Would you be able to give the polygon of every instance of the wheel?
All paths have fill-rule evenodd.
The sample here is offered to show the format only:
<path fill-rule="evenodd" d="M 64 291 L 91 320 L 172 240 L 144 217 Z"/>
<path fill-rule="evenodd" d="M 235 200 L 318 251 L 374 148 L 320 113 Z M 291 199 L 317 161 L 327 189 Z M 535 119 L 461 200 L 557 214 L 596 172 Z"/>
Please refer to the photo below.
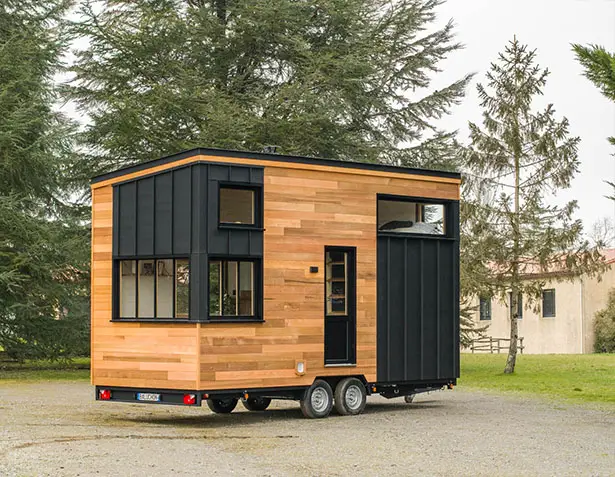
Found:
<path fill-rule="evenodd" d="M 207 404 L 210 410 L 215 413 L 219 413 L 224 414 L 231 413 L 235 408 L 237 404 L 238 400 L 237 398 L 219 399 L 215 399 L 211 398 L 207 400 Z"/>
<path fill-rule="evenodd" d="M 254 398 L 242 399 L 242 403 L 247 410 L 252 411 L 263 411 L 267 409 L 271 402 L 271 398 L 266 398 L 260 397 L 262 398 Z"/>
<path fill-rule="evenodd" d="M 367 396 L 364 384 L 358 378 L 345 378 L 337 384 L 335 391 L 335 407 L 339 414 L 344 415 L 356 415 L 361 413 L 365 410 Z"/>
<path fill-rule="evenodd" d="M 333 406 L 333 392 L 330 386 L 326 381 L 320 380 L 316 380 L 311 387 L 306 390 L 304 397 L 300 402 L 301 410 L 305 417 L 312 418 L 323 418 L 329 415 Z"/>
<path fill-rule="evenodd" d="M 413 402 L 416 395 L 417 394 L 410 394 L 405 396 L 404 397 L 404 401 L 409 404 Z"/>

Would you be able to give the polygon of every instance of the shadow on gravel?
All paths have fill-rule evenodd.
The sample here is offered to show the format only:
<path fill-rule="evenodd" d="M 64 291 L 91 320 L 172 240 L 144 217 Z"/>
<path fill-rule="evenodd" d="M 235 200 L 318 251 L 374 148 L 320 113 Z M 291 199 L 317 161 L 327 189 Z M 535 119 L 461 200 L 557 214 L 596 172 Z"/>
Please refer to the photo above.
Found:
<path fill-rule="evenodd" d="M 287 421 L 304 419 L 298 405 L 296 409 L 273 409 L 262 412 L 251 412 L 243 411 L 220 415 L 205 412 L 201 415 L 181 416 L 152 416 L 154 415 L 116 417 L 117 420 L 143 425 L 176 426 L 194 428 L 219 428 L 249 426 L 265 422 Z M 368 404 L 363 415 L 390 414 L 405 412 L 414 412 L 422 410 L 439 408 L 444 405 L 441 401 L 432 400 L 409 404 L 402 402 L 384 402 Z M 355 416 L 340 416 L 334 410 L 328 419 L 334 419 L 339 418 L 343 419 L 358 418 Z"/>

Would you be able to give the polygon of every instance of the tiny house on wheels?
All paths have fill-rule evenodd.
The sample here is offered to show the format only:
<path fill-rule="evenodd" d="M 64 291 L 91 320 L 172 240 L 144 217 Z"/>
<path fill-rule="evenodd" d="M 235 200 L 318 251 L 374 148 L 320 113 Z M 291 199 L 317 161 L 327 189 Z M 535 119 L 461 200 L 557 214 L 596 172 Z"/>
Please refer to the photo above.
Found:
<path fill-rule="evenodd" d="M 358 414 L 364 409 L 367 395 L 378 393 L 388 398 L 405 396 L 408 403 L 416 393 L 455 385 L 459 373 L 459 175 L 455 173 L 280 155 L 207 149 L 195 149 L 98 176 L 92 181 L 92 380 L 98 400 L 199 406 L 204 400 L 215 413 L 231 413 L 240 399 L 248 410 L 264 410 L 273 399 L 294 399 L 307 417 L 326 417 L 334 406 L 340 414 Z"/>

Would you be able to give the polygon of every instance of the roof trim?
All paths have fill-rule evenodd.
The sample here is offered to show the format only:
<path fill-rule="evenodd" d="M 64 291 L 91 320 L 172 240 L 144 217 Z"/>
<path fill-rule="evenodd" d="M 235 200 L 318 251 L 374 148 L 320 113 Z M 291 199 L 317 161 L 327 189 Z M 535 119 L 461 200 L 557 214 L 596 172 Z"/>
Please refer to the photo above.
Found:
<path fill-rule="evenodd" d="M 212 148 L 194 148 L 171 155 L 138 164 L 125 167 L 93 177 L 91 181 L 92 184 L 116 178 L 132 173 L 184 159 L 194 156 L 205 155 L 232 158 L 236 158 L 305 164 L 378 171 L 400 173 L 412 175 L 418 175 L 442 177 L 456 179 L 461 179 L 460 173 L 447 171 L 411 168 L 389 165 L 318 158 L 254 152 L 229 150 Z"/>

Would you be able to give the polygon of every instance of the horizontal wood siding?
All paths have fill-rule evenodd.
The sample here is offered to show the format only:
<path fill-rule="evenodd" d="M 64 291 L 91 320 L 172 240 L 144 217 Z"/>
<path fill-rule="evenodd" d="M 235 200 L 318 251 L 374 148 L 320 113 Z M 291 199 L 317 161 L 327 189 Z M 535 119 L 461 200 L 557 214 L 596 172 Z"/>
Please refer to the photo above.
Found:
<path fill-rule="evenodd" d="M 308 385 L 318 376 L 363 374 L 373 382 L 376 378 L 376 196 L 380 193 L 435 198 L 458 199 L 459 180 L 388 173 L 379 173 L 321 166 L 310 166 L 260 161 L 264 167 L 264 323 L 167 324 L 111 323 L 112 248 L 112 183 L 127 180 L 128 175 L 93 185 L 92 326 L 92 383 L 99 385 L 212 390 L 216 389 Z M 325 245 L 357 247 L 357 367 L 324 367 L 324 250 Z M 294 371 L 296 360 L 306 360 L 306 374 L 298 377 Z M 203 162 L 221 161 L 219 157 L 199 156 L 191 159 Z M 131 179 L 155 172 L 151 169 L 129 174 Z M 183 160 L 157 167 L 156 172 L 175 167 Z M 225 158 L 225 162 L 249 163 L 257 166 L 259 161 L 244 161 Z M 309 273 L 310 266 L 319 266 L 319 273 Z"/>
<path fill-rule="evenodd" d="M 92 384 L 113 386 L 188 389 L 196 389 L 198 362 L 197 328 L 196 324 L 176 324 L 170 325 L 143 323 L 123 323 L 111 322 L 112 310 L 112 241 L 113 191 L 111 185 L 100 188 L 93 189 L 92 208 L 92 260 L 91 293 L 92 297 L 91 330 L 91 378 Z"/>

